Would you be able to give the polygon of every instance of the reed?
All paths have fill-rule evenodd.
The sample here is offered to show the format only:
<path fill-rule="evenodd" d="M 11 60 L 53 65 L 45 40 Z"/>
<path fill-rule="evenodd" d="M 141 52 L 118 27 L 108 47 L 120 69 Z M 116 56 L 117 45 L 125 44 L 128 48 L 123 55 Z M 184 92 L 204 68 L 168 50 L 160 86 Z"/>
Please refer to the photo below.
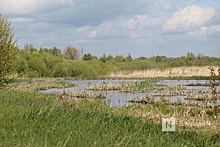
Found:
<path fill-rule="evenodd" d="M 127 71 L 120 71 L 116 73 L 112 73 L 107 76 L 107 77 L 112 78 L 116 78 L 129 79 L 129 78 L 133 79 L 142 78 L 140 79 L 147 78 L 164 78 L 177 79 L 181 79 L 185 77 L 192 77 L 194 78 L 192 79 L 199 78 L 206 78 L 210 76 L 208 66 L 194 66 L 190 67 L 178 67 L 162 69 L 151 69 L 145 70 Z M 218 66 L 217 66 L 212 67 L 217 70 Z"/>
<path fill-rule="evenodd" d="M 216 117 L 217 119 L 218 115 L 218 95 L 216 86 L 217 86 L 216 80 L 216 76 L 215 71 L 212 67 L 208 68 L 210 69 L 211 78 L 210 80 L 210 84 L 212 96 L 212 100 L 213 104 L 214 114 L 213 113 L 214 117 Z M 219 72 L 219 69 L 218 70 Z"/>
<path fill-rule="evenodd" d="M 129 102 L 134 103 L 136 103 L 148 105 L 153 105 L 158 104 L 170 107 L 175 107 L 175 108 L 180 106 L 185 107 L 189 107 L 195 109 L 193 115 L 189 113 L 186 114 L 190 114 L 190 117 L 208 117 L 212 116 L 214 119 L 218 117 L 218 113 L 220 112 L 219 106 L 220 108 L 220 106 L 217 101 L 218 99 L 218 93 L 216 87 L 218 84 L 216 81 L 216 76 L 212 67 L 211 70 L 211 79 L 210 84 L 212 91 L 210 94 L 210 90 L 194 89 L 190 90 L 186 88 L 186 85 L 166 86 L 158 87 L 158 85 L 157 84 L 152 92 L 154 98 L 149 98 L 149 96 L 147 96 L 143 98 L 130 100 Z M 170 101 L 170 97 L 171 98 L 175 96 L 178 96 L 183 98 L 186 100 L 180 101 Z M 190 85 L 191 86 L 207 86 L 207 84 L 200 84 L 199 83 Z M 155 97 L 159 97 L 159 101 L 155 101 Z M 220 71 L 219 69 L 218 72 Z"/>
<path fill-rule="evenodd" d="M 186 86 L 184 85 L 178 85 L 174 86 L 167 86 L 164 88 L 158 89 L 154 92 L 154 96 L 185 96 L 187 95 Z"/>
<path fill-rule="evenodd" d="M 52 88 L 56 88 L 60 89 L 61 88 L 74 87 L 75 85 L 76 84 L 62 81 L 60 81 L 46 80 L 38 81 L 32 80 L 27 84 L 25 84 L 21 85 L 16 83 L 14 84 L 9 85 L 7 88 L 7 89 L 12 90 L 17 90 L 28 91 L 32 91 L 37 92 L 41 90 L 46 90 Z"/>
<path fill-rule="evenodd" d="M 126 82 L 109 83 L 103 83 L 98 85 L 88 86 L 85 87 L 86 90 L 101 91 L 105 91 L 116 90 L 122 92 L 138 93 L 139 92 L 148 92 L 154 89 L 155 86 L 156 85 L 148 81 L 140 81 L 132 82 L 124 81 Z"/>
<path fill-rule="evenodd" d="M 106 95 L 101 92 L 97 93 L 90 93 L 86 91 L 64 91 L 64 92 L 57 94 L 56 97 L 60 99 L 73 100 L 75 99 L 73 98 L 80 98 L 95 99 L 105 99 L 106 97 Z"/>

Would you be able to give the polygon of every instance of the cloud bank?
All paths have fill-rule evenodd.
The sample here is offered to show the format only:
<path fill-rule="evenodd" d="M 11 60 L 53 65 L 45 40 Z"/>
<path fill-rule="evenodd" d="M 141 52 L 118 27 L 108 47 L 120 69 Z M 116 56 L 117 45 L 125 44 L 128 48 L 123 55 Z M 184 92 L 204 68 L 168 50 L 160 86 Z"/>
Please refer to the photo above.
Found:
<path fill-rule="evenodd" d="M 118 1 L 114 0 L 110 1 L 90 0 L 27 0 L 18 1 L 16 0 L 0 0 L 0 13 L 7 15 L 15 27 L 15 35 L 19 38 L 18 42 L 21 48 L 26 43 L 31 43 L 37 47 L 51 47 L 56 46 L 62 49 L 69 45 L 76 46 L 79 50 L 83 45 L 85 53 L 91 53 L 98 56 L 105 54 L 122 54 L 126 55 L 130 52 L 134 57 L 158 55 L 177 56 L 183 55 L 190 51 L 197 53 L 202 53 L 206 55 L 220 56 L 219 42 L 220 36 L 220 1 L 219 4 L 219 9 L 212 6 L 212 3 L 204 0 L 190 1 L 178 0 L 164 0 L 160 1 L 154 0 L 122 0 Z"/>

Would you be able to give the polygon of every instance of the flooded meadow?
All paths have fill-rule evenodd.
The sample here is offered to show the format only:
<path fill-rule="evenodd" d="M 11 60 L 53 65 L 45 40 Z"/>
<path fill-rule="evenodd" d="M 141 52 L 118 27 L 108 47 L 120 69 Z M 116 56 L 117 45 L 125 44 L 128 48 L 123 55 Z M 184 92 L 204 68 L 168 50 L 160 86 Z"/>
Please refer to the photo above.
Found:
<path fill-rule="evenodd" d="M 57 94 L 66 98 L 77 100 L 84 99 L 99 99 L 109 106 L 114 107 L 119 107 L 131 105 L 134 103 L 138 103 L 149 104 L 158 101 L 164 102 L 164 104 L 171 105 L 197 106 L 200 107 L 211 107 L 212 103 L 212 96 L 213 98 L 212 90 L 210 86 L 210 80 L 159 80 L 155 81 L 141 80 L 66 80 L 65 82 L 71 83 L 76 86 L 65 88 L 52 88 L 45 90 L 39 90 L 39 92 L 49 94 Z M 218 92 L 216 93 L 218 100 L 218 104 L 220 104 L 219 97 L 220 93 Z M 217 92 L 220 88 L 219 85 L 215 86 Z"/>

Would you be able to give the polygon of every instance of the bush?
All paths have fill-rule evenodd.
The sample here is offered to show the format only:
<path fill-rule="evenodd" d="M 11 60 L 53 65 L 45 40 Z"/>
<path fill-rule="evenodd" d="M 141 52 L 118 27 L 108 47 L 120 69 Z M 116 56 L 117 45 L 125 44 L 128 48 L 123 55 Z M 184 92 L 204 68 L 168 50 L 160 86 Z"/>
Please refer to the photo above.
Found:
<path fill-rule="evenodd" d="M 1 86 L 5 83 L 7 83 L 14 78 L 15 73 L 16 75 L 17 64 L 16 60 L 16 56 L 18 49 L 16 45 L 16 41 L 14 41 L 14 38 L 13 29 L 11 26 L 11 24 L 6 17 L 3 17 L 0 13 L 0 86 Z"/>

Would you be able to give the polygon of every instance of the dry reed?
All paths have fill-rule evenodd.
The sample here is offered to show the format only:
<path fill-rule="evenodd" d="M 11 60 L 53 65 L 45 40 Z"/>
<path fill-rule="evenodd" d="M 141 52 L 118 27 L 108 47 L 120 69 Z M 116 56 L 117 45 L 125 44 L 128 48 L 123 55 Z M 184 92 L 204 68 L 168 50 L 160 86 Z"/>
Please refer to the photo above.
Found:
<path fill-rule="evenodd" d="M 193 66 L 189 67 L 181 67 L 169 68 L 161 70 L 162 69 L 152 69 L 137 71 L 121 71 L 117 73 L 112 73 L 108 75 L 108 77 L 113 78 L 149 78 L 166 77 L 184 77 L 201 76 L 210 76 L 208 66 L 201 66 L 203 67 L 196 66 Z M 214 70 L 219 69 L 217 68 L 219 67 L 216 66 L 212 67 Z"/>

